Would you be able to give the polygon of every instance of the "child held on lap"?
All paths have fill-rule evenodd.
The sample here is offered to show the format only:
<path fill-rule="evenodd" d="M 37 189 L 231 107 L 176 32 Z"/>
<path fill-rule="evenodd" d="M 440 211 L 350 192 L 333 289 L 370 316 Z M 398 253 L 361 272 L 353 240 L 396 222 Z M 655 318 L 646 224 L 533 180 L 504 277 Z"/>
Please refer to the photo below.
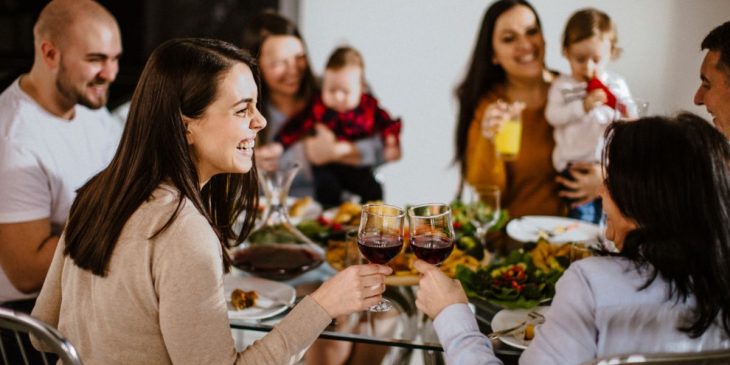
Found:
<path fill-rule="evenodd" d="M 605 71 L 605 67 L 609 60 L 615 59 L 621 50 L 617 47 L 617 36 L 615 25 L 607 14 L 595 9 L 589 8 L 575 12 L 567 22 L 563 37 L 563 54 L 569 62 L 572 75 L 562 75 L 555 80 L 550 88 L 546 109 L 546 119 L 554 128 L 555 147 L 552 158 L 555 169 L 565 177 L 572 178 L 570 171 L 570 162 L 596 162 L 600 160 L 600 152 L 603 146 L 603 135 L 606 127 L 614 118 L 616 101 L 631 96 L 628 87 L 622 76 Z M 569 213 L 570 217 L 598 223 L 601 216 L 601 203 L 598 199 L 571 209 Z"/>
<path fill-rule="evenodd" d="M 350 47 L 340 47 L 333 52 L 327 63 L 323 78 L 322 92 L 304 112 L 288 121 L 274 139 L 287 148 L 297 141 L 315 133 L 315 124 L 320 123 L 331 129 L 338 140 L 354 141 L 380 134 L 384 144 L 384 161 L 391 161 L 399 158 L 399 137 L 401 126 L 400 119 L 392 119 L 387 112 L 379 107 L 377 99 L 365 91 L 364 70 L 364 63 L 360 53 Z M 354 166 L 336 163 L 329 163 L 313 167 L 315 187 L 315 198 L 326 207 L 340 205 L 343 191 L 359 195 L 362 201 L 383 200 L 382 188 L 375 178 L 372 166 Z"/>

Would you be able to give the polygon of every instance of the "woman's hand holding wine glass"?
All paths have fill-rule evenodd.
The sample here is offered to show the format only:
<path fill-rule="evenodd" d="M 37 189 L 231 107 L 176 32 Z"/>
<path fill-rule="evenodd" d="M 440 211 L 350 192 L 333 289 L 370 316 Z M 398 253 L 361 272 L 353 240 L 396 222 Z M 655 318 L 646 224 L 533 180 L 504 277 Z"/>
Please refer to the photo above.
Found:
<path fill-rule="evenodd" d="M 394 206 L 383 204 L 367 204 L 362 207 L 361 220 L 358 232 L 358 246 L 362 255 L 372 263 L 382 265 L 386 264 L 401 252 L 403 244 L 403 232 L 405 213 L 403 209 Z M 381 302 L 369 308 L 370 311 L 377 312 L 382 312 L 390 310 L 392 306 L 388 300 L 383 298 Z"/>

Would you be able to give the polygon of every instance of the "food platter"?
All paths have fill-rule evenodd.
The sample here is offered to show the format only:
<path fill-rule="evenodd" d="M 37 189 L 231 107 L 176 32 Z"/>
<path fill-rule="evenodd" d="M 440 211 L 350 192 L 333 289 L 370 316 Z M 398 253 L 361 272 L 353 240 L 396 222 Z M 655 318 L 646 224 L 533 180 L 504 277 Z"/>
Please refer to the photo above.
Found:
<path fill-rule="evenodd" d="M 534 311 L 544 315 L 547 311 L 549 307 L 545 306 L 540 306 L 532 309 L 503 309 L 496 313 L 491 322 L 492 331 L 499 331 L 504 330 L 524 322 L 530 320 L 528 313 Z M 529 345 L 532 339 L 526 339 L 525 332 L 525 327 L 522 328 L 515 331 L 499 337 L 500 341 L 508 345 L 521 349 L 526 349 Z"/>
<path fill-rule="evenodd" d="M 507 224 L 506 230 L 508 235 L 515 240 L 522 242 L 535 242 L 542 238 L 552 243 L 583 242 L 590 244 L 597 243 L 600 235 L 600 229 L 598 225 L 574 219 L 564 217 L 548 216 L 524 216 L 524 217 L 513 219 Z"/>

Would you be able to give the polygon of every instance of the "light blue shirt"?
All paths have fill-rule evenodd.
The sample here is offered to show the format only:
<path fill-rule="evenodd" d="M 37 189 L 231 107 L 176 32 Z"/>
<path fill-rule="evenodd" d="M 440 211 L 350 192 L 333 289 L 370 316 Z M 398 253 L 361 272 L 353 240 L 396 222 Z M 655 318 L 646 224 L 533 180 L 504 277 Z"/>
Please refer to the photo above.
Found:
<path fill-rule="evenodd" d="M 651 285 L 642 290 L 637 290 L 644 284 L 649 270 L 638 271 L 632 262 L 622 258 L 610 257 L 591 257 L 574 263 L 558 281 L 554 300 L 546 315 L 546 322 L 536 328 L 535 338 L 520 359 L 520 364 L 558 364 L 562 365 L 579 364 L 595 358 L 615 354 L 665 352 L 692 352 L 730 348 L 730 339 L 717 322 L 701 336 L 693 339 L 675 328 L 682 324 L 681 319 L 693 305 L 693 299 L 685 302 L 667 298 L 669 287 L 667 282 L 658 277 Z M 502 364 L 494 355 L 490 342 L 485 336 L 480 334 L 475 320 L 465 305 L 452 305 L 443 310 L 433 323 L 450 364 Z"/>

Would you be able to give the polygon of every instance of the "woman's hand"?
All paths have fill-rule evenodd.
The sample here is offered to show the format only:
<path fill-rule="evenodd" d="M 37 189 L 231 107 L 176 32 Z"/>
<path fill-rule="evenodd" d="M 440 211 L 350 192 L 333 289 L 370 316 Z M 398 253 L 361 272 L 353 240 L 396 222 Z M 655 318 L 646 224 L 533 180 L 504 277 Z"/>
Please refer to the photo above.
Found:
<path fill-rule="evenodd" d="M 377 304 L 381 299 L 381 295 L 385 289 L 385 276 L 391 273 L 392 269 L 387 266 L 370 264 L 366 265 L 353 265 L 340 272 L 325 282 L 314 292 L 310 296 L 333 318 L 359 311 L 365 310 L 371 306 Z"/>
<path fill-rule="evenodd" d="M 435 266 L 429 264 L 421 260 L 414 261 L 414 267 L 422 274 L 419 283 L 419 290 L 417 291 L 416 304 L 419 309 L 433 319 L 445 308 L 452 304 L 468 302 L 466 295 L 459 281 L 448 277 Z"/>
<path fill-rule="evenodd" d="M 488 106 L 481 123 L 482 135 L 489 140 L 493 139 L 496 134 L 507 120 L 514 118 L 519 118 L 526 105 L 524 102 L 517 101 L 511 104 L 508 103 L 500 99 Z"/>
<path fill-rule="evenodd" d="M 570 199 L 575 200 L 570 207 L 576 207 L 592 201 L 598 197 L 599 189 L 602 185 L 603 177 L 600 164 L 587 162 L 573 162 L 570 167 L 569 170 L 573 180 L 568 179 L 561 176 L 557 176 L 556 181 L 566 189 L 559 191 L 559 196 Z"/>
<path fill-rule="evenodd" d="M 280 158 L 283 153 L 283 146 L 279 143 L 270 143 L 260 147 L 255 150 L 256 165 L 260 168 L 265 171 L 275 171 L 278 167 L 278 163 Z"/>
<path fill-rule="evenodd" d="M 321 123 L 316 123 L 314 135 L 303 140 L 305 153 L 308 161 L 314 165 L 320 165 L 332 162 L 337 162 L 354 165 L 359 164 L 359 153 L 353 143 L 346 141 L 337 141 L 334 132 Z"/>

